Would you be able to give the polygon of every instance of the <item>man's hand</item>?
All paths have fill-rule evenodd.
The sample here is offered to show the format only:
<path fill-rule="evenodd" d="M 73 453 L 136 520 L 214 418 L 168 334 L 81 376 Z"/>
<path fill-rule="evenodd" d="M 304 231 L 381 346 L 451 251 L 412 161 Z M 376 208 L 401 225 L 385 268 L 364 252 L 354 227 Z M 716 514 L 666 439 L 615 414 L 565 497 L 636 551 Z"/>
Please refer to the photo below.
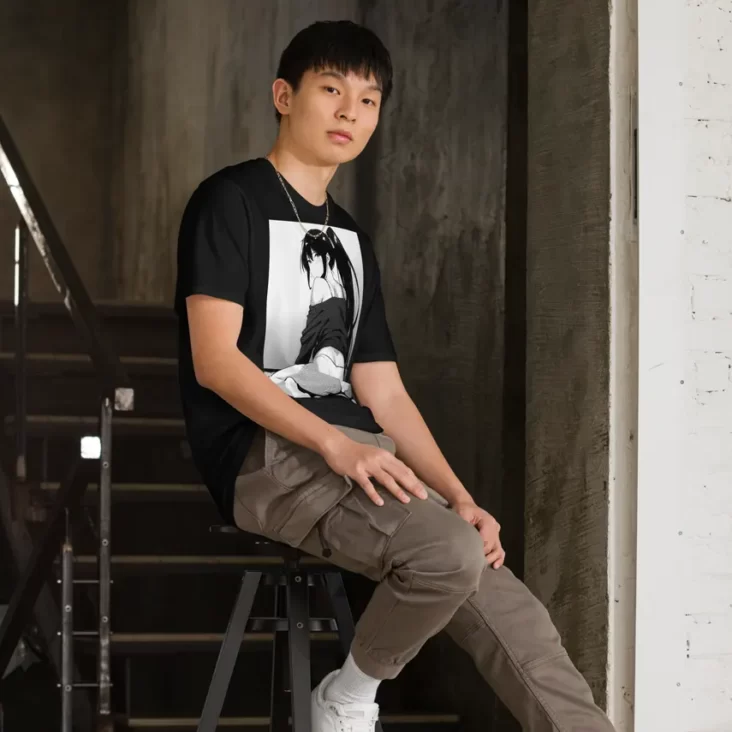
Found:
<path fill-rule="evenodd" d="M 487 561 L 495 569 L 501 568 L 505 560 L 505 552 L 502 547 L 499 539 L 500 525 L 493 516 L 472 502 L 455 503 L 451 508 L 465 520 L 477 528 L 483 540 L 484 551 Z"/>
<path fill-rule="evenodd" d="M 370 479 L 375 479 L 401 501 L 407 504 L 410 500 L 409 493 L 426 500 L 428 496 L 424 487 L 412 470 L 401 461 L 386 450 L 354 441 L 341 433 L 342 438 L 330 443 L 322 452 L 323 457 L 331 468 L 340 475 L 347 476 L 357 482 L 374 503 L 380 506 L 384 503 Z"/>

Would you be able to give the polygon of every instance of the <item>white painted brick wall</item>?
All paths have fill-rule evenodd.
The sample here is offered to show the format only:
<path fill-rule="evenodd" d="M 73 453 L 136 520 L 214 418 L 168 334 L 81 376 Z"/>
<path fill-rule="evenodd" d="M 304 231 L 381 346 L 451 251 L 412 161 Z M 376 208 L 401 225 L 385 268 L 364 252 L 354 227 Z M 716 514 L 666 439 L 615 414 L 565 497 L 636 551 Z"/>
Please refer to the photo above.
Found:
<path fill-rule="evenodd" d="M 678 681 L 682 714 L 679 727 L 684 732 L 732 732 L 732 0 L 686 0 L 686 72 L 684 81 L 685 123 L 685 246 L 688 277 L 688 317 L 685 325 L 687 400 L 684 451 L 685 472 L 683 525 L 679 527 L 683 560 L 681 570 L 686 659 L 682 678 Z"/>

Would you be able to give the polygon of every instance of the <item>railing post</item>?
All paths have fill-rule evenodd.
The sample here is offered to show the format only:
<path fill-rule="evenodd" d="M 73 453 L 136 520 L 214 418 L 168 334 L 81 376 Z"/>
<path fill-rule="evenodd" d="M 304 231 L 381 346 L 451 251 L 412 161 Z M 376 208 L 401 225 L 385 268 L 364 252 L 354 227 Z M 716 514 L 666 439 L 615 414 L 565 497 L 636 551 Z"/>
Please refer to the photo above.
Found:
<path fill-rule="evenodd" d="M 72 732 L 73 692 L 74 677 L 73 644 L 73 593 L 74 589 L 73 568 L 74 557 L 71 534 L 71 521 L 69 509 L 66 508 L 66 526 L 65 539 L 62 550 L 62 590 L 61 594 L 62 616 L 62 632 L 61 690 L 62 704 L 62 732 Z"/>
<path fill-rule="evenodd" d="M 27 315 L 29 271 L 28 264 L 28 241 L 29 233 L 22 219 L 15 228 L 14 295 L 16 340 L 15 349 L 16 432 L 16 455 L 15 478 L 18 484 L 25 483 L 27 476 L 27 373 L 26 364 L 27 342 Z"/>
<path fill-rule="evenodd" d="M 98 661 L 98 730 L 105 730 L 110 727 L 111 713 L 110 643 L 111 637 L 110 624 L 111 546 L 111 469 L 112 447 L 112 424 L 113 406 L 112 401 L 108 395 L 103 397 L 101 413 L 101 437 L 99 499 L 99 544 L 98 567 L 99 591 L 99 638 Z"/>

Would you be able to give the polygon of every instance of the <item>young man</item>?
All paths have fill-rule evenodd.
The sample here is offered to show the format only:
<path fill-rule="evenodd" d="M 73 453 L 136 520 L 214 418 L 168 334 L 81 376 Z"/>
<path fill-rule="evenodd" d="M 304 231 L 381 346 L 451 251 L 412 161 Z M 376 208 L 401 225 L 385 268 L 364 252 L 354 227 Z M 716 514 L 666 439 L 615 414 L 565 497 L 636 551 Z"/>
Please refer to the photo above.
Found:
<path fill-rule="evenodd" d="M 546 610 L 505 566 L 497 521 L 477 505 L 447 463 L 402 383 L 386 319 L 377 264 L 369 238 L 326 191 L 339 165 L 356 159 L 372 136 L 393 86 L 390 54 L 372 32 L 350 22 L 315 23 L 298 34 L 283 53 L 272 91 L 280 133 L 269 155 L 227 167 L 205 180 L 191 196 L 180 227 L 176 307 L 180 317 L 180 381 L 185 417 L 195 461 L 222 513 L 243 529 L 291 544 L 380 583 L 359 622 L 352 650 L 343 667 L 327 676 L 312 692 L 313 732 L 373 729 L 379 711 L 375 699 L 379 681 L 394 678 L 430 637 L 444 628 L 473 658 L 479 670 L 525 728 L 533 732 L 610 732 L 612 728 L 564 650 Z"/>

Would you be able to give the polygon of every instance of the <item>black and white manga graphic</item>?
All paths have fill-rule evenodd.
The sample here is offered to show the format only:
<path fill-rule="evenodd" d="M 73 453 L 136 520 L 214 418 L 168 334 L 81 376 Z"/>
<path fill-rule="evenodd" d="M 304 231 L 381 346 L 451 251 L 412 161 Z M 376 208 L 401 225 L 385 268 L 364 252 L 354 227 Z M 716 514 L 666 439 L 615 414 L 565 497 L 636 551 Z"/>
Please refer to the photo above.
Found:
<path fill-rule="evenodd" d="M 267 319 L 264 349 L 264 369 L 273 382 L 289 395 L 297 398 L 320 397 L 335 395 L 353 398 L 351 386 L 345 379 L 352 354 L 362 306 L 363 278 L 363 265 L 357 233 L 334 227 L 309 228 L 305 235 L 298 222 L 270 221 L 270 260 L 267 305 Z"/>

